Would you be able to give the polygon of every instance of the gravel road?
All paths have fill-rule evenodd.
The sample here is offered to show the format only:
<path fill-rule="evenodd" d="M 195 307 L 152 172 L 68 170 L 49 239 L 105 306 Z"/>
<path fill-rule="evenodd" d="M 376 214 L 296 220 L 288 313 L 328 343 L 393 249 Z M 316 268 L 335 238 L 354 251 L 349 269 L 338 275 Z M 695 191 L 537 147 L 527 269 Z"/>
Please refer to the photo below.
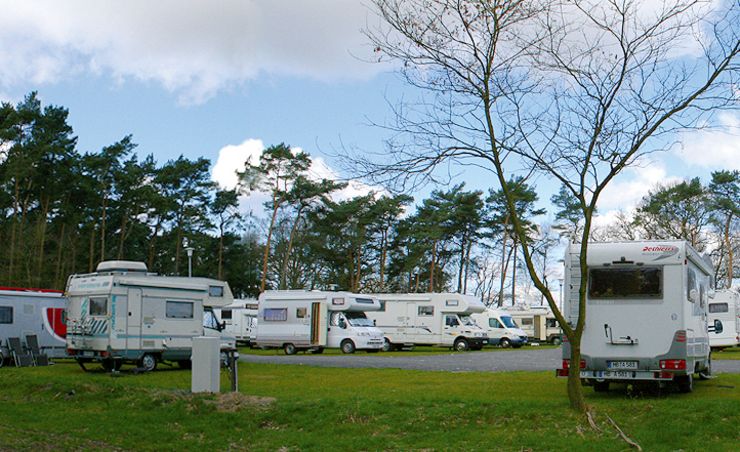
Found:
<path fill-rule="evenodd" d="M 242 354 L 239 359 L 244 362 L 256 363 L 291 364 L 328 367 L 365 368 L 397 368 L 404 369 L 460 372 L 467 371 L 488 371 L 492 372 L 513 371 L 551 371 L 559 367 L 561 362 L 561 349 L 546 349 L 526 348 L 518 350 L 495 352 L 470 352 L 420 356 L 410 353 L 406 356 L 383 356 L 383 354 L 368 354 L 361 352 L 351 355 L 321 355 L 301 354 L 289 356 L 276 354 L 271 356 Z M 740 373 L 740 360 L 714 360 L 713 365 L 715 373 Z"/>

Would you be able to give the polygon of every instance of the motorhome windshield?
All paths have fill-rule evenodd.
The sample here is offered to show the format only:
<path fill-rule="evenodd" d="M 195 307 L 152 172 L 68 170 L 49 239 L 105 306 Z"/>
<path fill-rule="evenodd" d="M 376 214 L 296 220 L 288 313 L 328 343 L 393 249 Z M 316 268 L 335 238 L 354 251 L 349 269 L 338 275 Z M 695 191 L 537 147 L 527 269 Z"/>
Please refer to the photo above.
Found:
<path fill-rule="evenodd" d="M 345 316 L 351 326 L 358 327 L 370 327 L 374 326 L 373 321 L 367 318 L 364 312 L 345 312 Z"/>
<path fill-rule="evenodd" d="M 459 317 L 463 324 L 467 326 L 477 326 L 477 325 L 473 319 L 469 316 L 461 316 Z"/>
<path fill-rule="evenodd" d="M 588 294 L 590 299 L 653 299 L 662 297 L 662 267 L 632 267 L 630 268 L 590 268 L 589 273 L 589 290 Z"/>
<path fill-rule="evenodd" d="M 500 318 L 502 322 L 506 327 L 511 328 L 519 328 L 518 326 L 512 318 L 513 317 L 507 316 L 500 316 Z"/>
<path fill-rule="evenodd" d="M 221 325 L 216 315 L 210 308 L 206 308 L 203 313 L 203 326 L 206 328 L 221 331 Z"/>

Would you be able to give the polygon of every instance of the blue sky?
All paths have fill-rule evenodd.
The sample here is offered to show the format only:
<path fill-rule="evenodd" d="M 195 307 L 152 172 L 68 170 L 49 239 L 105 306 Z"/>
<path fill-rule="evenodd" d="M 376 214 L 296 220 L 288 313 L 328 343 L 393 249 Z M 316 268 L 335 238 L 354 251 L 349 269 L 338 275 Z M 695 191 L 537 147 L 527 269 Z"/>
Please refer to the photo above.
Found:
<path fill-rule="evenodd" d="M 15 102 L 34 89 L 45 103 L 67 106 L 81 151 L 95 151 L 131 133 L 141 155 L 152 153 L 160 163 L 183 154 L 189 158 L 207 157 L 215 164 L 214 179 L 225 183 L 223 174 L 235 171 L 246 155 L 258 153 L 261 146 L 282 142 L 302 148 L 322 161 L 318 173 L 338 175 L 339 163 L 331 157 L 334 148 L 343 145 L 376 151 L 382 148 L 383 131 L 367 125 L 368 119 L 379 122 L 392 119 L 386 101 L 411 92 L 384 66 L 367 62 L 373 54 L 360 30 L 374 20 L 360 1 L 337 0 L 289 1 L 131 1 L 113 3 L 85 0 L 24 2 L 0 0 L 0 100 Z M 705 181 L 713 169 L 740 169 L 740 116 L 726 113 L 719 118 L 721 129 L 711 132 L 698 132 L 682 138 L 684 150 L 655 156 L 649 165 L 624 172 L 604 195 L 600 209 L 605 219 L 617 208 L 629 208 L 654 185 L 700 175 Z M 467 187 L 488 190 L 488 177 L 466 170 Z M 540 199 L 548 200 L 555 185 L 539 181 Z M 350 194 L 368 189 L 356 184 Z"/>

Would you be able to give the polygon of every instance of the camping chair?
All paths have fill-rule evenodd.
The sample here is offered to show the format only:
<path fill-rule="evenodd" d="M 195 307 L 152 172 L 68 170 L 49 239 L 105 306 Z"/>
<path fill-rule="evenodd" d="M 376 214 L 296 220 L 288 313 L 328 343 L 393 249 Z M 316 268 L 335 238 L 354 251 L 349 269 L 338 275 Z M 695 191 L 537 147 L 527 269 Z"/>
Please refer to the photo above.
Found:
<path fill-rule="evenodd" d="M 42 353 L 39 346 L 38 339 L 37 335 L 26 335 L 26 343 L 31 353 L 34 362 L 36 366 L 49 366 L 49 359 L 47 355 Z"/>
<path fill-rule="evenodd" d="M 7 339 L 7 340 L 10 351 L 16 366 L 17 367 L 23 367 L 34 366 L 33 356 L 24 352 L 21 343 L 20 338 L 15 337 L 11 337 Z"/>

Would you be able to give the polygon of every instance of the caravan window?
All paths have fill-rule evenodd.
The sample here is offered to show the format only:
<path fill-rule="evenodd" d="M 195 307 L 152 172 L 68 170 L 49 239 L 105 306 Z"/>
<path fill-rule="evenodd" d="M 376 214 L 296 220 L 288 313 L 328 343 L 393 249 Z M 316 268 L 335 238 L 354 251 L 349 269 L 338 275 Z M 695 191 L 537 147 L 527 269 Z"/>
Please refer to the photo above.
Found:
<path fill-rule="evenodd" d="M 451 327 L 459 326 L 460 324 L 458 320 L 457 316 L 451 316 L 446 316 L 445 321 L 445 325 Z"/>
<path fill-rule="evenodd" d="M 503 328 L 503 326 L 499 320 L 495 318 L 489 318 L 489 327 L 492 328 Z"/>
<path fill-rule="evenodd" d="M 176 319 L 190 319 L 194 318 L 194 305 L 192 302 L 170 301 L 166 301 L 166 317 Z"/>
<path fill-rule="evenodd" d="M 432 306 L 419 306 L 418 309 L 418 315 L 421 316 L 433 316 L 434 314 L 434 307 Z"/>
<path fill-rule="evenodd" d="M 209 286 L 209 296 L 212 297 L 217 297 L 219 298 L 224 296 L 224 287 L 222 286 Z"/>
<path fill-rule="evenodd" d="M 9 306 L 0 306 L 0 324 L 12 324 L 13 322 L 13 307 Z"/>
<path fill-rule="evenodd" d="M 691 296 L 691 291 L 697 289 L 697 281 L 696 274 L 693 269 L 689 268 L 687 272 L 687 288 L 686 297 L 690 302 L 694 302 Z"/>
<path fill-rule="evenodd" d="M 231 320 L 232 318 L 232 311 L 230 310 L 222 310 L 221 313 L 221 319 L 224 320 Z"/>
<path fill-rule="evenodd" d="M 306 318 L 307 314 L 307 308 L 303 307 L 298 307 L 300 308 L 296 308 L 296 318 L 301 318 L 299 319 Z"/>
<path fill-rule="evenodd" d="M 556 319 L 554 318 L 547 318 L 546 321 L 546 327 L 549 328 L 554 328 L 558 327 L 558 324 Z"/>
<path fill-rule="evenodd" d="M 529 317 L 531 318 L 521 318 L 520 321 L 522 326 L 532 326 L 533 324 L 533 318 Z"/>
<path fill-rule="evenodd" d="M 729 312 L 729 307 L 728 303 L 712 303 L 710 304 L 709 305 L 709 313 L 725 313 Z"/>
<path fill-rule="evenodd" d="M 107 299 L 108 298 L 94 297 L 89 299 L 89 315 L 94 316 L 104 316 L 108 314 Z"/>
<path fill-rule="evenodd" d="M 593 268 L 589 270 L 589 283 L 588 294 L 590 299 L 646 299 L 662 297 L 662 267 L 640 267 L 638 268 Z"/>
<path fill-rule="evenodd" d="M 268 321 L 287 321 L 287 308 L 266 308 L 263 312 L 263 320 Z"/>
<path fill-rule="evenodd" d="M 446 306 L 458 306 L 459 304 L 459 300 L 455 299 L 450 299 L 452 300 L 446 300 Z"/>

